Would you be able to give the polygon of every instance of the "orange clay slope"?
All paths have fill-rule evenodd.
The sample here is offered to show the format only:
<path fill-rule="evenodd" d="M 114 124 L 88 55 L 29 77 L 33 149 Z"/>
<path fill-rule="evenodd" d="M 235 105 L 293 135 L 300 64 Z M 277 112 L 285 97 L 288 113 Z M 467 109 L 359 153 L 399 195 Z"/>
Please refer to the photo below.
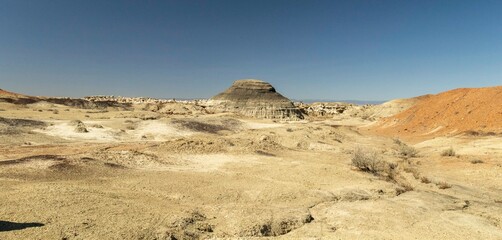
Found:
<path fill-rule="evenodd" d="M 11 97 L 15 98 L 22 97 L 27 97 L 24 95 L 15 93 L 3 90 L 4 89 L 0 89 L 0 97 Z"/>
<path fill-rule="evenodd" d="M 438 136 L 442 136 L 455 135 L 464 133 L 469 134 L 493 134 L 502 132 L 502 85 L 497 87 L 477 88 L 465 88 L 457 89 L 422 98 L 413 106 L 393 116 L 381 119 L 379 122 L 371 127 L 370 131 L 382 135 L 406 138 L 430 138 Z"/>

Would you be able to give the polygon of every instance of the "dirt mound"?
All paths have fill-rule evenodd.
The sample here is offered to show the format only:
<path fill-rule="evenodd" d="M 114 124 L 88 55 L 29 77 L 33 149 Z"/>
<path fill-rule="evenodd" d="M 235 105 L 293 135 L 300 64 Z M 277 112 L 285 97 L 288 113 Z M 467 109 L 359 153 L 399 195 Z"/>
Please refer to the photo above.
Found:
<path fill-rule="evenodd" d="M 374 105 L 370 110 L 371 114 L 370 117 L 377 118 L 389 117 L 399 113 L 411 107 L 420 101 L 428 98 L 431 95 L 423 95 L 425 96 L 414 97 L 416 98 L 398 99 L 392 100 L 378 105 Z"/>
<path fill-rule="evenodd" d="M 6 102 L 16 104 L 30 104 L 38 101 L 40 100 L 36 97 L 29 96 L 12 92 L 7 91 L 2 89 L 0 89 L 0 102 Z"/>
<path fill-rule="evenodd" d="M 87 133 L 88 131 L 86 126 L 82 121 L 78 120 L 75 120 L 70 122 L 71 125 L 75 126 L 75 130 L 74 131 L 78 133 Z"/>
<path fill-rule="evenodd" d="M 205 133 L 216 134 L 221 131 L 228 130 L 234 130 L 241 126 L 241 122 L 234 119 L 223 119 L 220 121 L 213 121 L 206 119 L 203 121 L 190 120 L 182 119 L 173 119 L 172 122 L 177 125 L 178 125 L 182 128 L 192 131 L 200 132 Z"/>
<path fill-rule="evenodd" d="M 135 150 L 105 150 L 103 151 L 97 151 L 91 154 L 90 159 L 97 159 L 100 161 L 102 161 L 105 166 L 115 168 L 130 168 L 153 169 L 161 169 L 167 166 L 175 164 L 167 158 L 163 159 L 159 159 L 157 155 L 149 153 L 140 152 Z"/>
<path fill-rule="evenodd" d="M 84 99 L 72 98 L 41 97 L 37 97 L 20 94 L 7 91 L 0 89 L 0 102 L 6 102 L 14 104 L 21 104 L 23 105 L 28 104 L 32 104 L 40 102 L 47 102 L 53 104 L 58 104 L 67 106 L 72 107 L 86 109 L 101 109 L 109 107 L 115 107 L 119 108 L 128 109 L 131 107 L 131 103 L 119 103 L 115 101 L 89 101 Z"/>
<path fill-rule="evenodd" d="M 259 118 L 280 119 L 287 119 L 294 120 L 303 119 L 303 116 L 300 110 L 287 98 L 277 92 L 271 84 L 259 80 L 247 79 L 245 80 L 238 80 L 234 82 L 232 86 L 225 91 L 213 97 L 208 103 L 209 107 L 214 109 L 223 111 L 234 112 L 245 115 Z"/>
<path fill-rule="evenodd" d="M 196 210 L 195 210 L 190 213 L 185 214 L 188 216 L 179 217 L 172 223 L 168 227 L 158 230 L 155 239 L 200 239 L 207 238 L 207 234 L 212 233 L 214 226 L 207 222 L 209 219 L 202 213 Z"/>
<path fill-rule="evenodd" d="M 203 115 L 208 113 L 204 107 L 194 104 L 186 103 L 188 104 L 182 103 L 173 102 L 171 103 L 149 103 L 143 104 L 142 110 L 161 113 L 163 114 L 172 115 Z"/>
<path fill-rule="evenodd" d="M 41 121 L 32 120 L 24 119 L 16 119 L 6 118 L 0 117 L 0 135 L 18 135 L 26 132 L 33 128 L 39 128 L 47 126 L 47 124 Z"/>
<path fill-rule="evenodd" d="M 308 104 L 303 103 L 299 103 L 298 107 L 312 119 L 319 118 L 327 118 L 346 119 L 357 118 L 374 121 L 384 117 L 389 117 L 405 110 L 417 103 L 422 98 L 428 97 L 426 96 L 422 96 L 420 97 L 405 99 L 397 99 L 376 105 L 369 104 L 361 105 L 343 102 L 316 102 Z"/>
<path fill-rule="evenodd" d="M 12 127 L 41 127 L 46 126 L 46 123 L 45 123 L 41 121 L 25 119 L 16 119 L 6 118 L 0 117 L 0 124 L 3 124 Z"/>
<path fill-rule="evenodd" d="M 20 94 L 11 92 L 1 89 L 0 90 L 0 97 L 17 97 L 15 98 L 23 97 L 27 97 L 27 96 Z"/>
<path fill-rule="evenodd" d="M 373 131 L 377 133 L 391 136 L 408 137 L 422 137 L 427 138 L 435 136 L 440 136 L 465 133 L 470 132 L 487 133 L 491 132 L 496 133 L 502 131 L 502 85 L 497 87 L 479 88 L 467 88 L 457 89 L 430 96 L 420 98 L 416 104 L 406 110 L 391 117 L 382 119 L 378 124 L 373 127 Z"/>
<path fill-rule="evenodd" d="M 235 144 L 224 138 L 210 138 L 206 137 L 204 138 L 198 138 L 186 139 L 184 138 L 180 139 L 176 139 L 169 141 L 164 142 L 157 147 L 165 151 L 172 153 L 198 154 L 211 153 L 219 153 L 229 151 L 227 150 Z"/>

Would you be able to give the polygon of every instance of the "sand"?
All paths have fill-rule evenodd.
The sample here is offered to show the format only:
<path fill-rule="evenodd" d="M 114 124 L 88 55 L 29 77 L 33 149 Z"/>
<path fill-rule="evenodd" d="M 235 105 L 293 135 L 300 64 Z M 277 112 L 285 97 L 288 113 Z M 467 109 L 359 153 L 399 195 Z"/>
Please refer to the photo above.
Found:
<path fill-rule="evenodd" d="M 0 103 L 0 116 L 9 119 L 0 123 L 0 239 L 254 239 L 258 238 L 281 239 L 502 239 L 502 140 L 501 136 L 446 135 L 433 137 L 414 143 L 400 143 L 385 134 L 379 135 L 362 129 L 375 122 L 358 118 L 293 121 L 258 120 L 231 114 L 171 115 L 143 110 L 143 106 L 130 109 L 107 108 L 105 112 L 58 105 L 39 105 L 28 106 Z M 397 164 L 395 180 L 358 170 L 350 164 L 356 148 L 373 151 L 384 161 Z M 400 155 L 401 144 L 407 144 L 418 151 L 417 156 L 405 158 Z M 75 120 L 81 120 L 89 132 L 75 132 Z M 441 151 L 453 147 L 457 156 L 441 156 Z M 11 119 L 32 119 L 33 122 L 15 121 Z M 406 184 L 410 189 L 402 190 Z"/>

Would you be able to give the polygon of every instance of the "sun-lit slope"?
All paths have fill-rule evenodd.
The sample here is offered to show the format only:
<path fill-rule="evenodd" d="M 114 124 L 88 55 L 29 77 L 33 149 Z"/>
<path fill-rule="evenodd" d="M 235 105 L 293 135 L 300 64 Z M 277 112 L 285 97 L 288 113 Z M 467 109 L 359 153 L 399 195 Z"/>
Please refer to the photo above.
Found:
<path fill-rule="evenodd" d="M 378 118 L 389 117 L 399 113 L 407 109 L 408 109 L 417 103 L 429 97 L 431 95 L 423 95 L 425 96 L 421 96 L 412 98 L 400 99 L 396 99 L 383 103 L 379 105 L 375 105 L 372 109 L 373 113 L 372 117 Z"/>
<path fill-rule="evenodd" d="M 391 136 L 402 137 L 428 137 L 462 133 L 468 131 L 470 132 L 489 133 L 493 132 L 498 133 L 502 131 L 502 85 L 497 87 L 477 88 L 461 88 L 422 98 L 413 106 L 402 112 L 390 117 L 382 119 L 378 124 L 374 125 L 373 130 L 377 133 Z"/>
<path fill-rule="evenodd" d="M 28 98 L 29 96 L 24 95 L 12 92 L 7 91 L 2 89 L 0 89 L 0 98 Z"/>

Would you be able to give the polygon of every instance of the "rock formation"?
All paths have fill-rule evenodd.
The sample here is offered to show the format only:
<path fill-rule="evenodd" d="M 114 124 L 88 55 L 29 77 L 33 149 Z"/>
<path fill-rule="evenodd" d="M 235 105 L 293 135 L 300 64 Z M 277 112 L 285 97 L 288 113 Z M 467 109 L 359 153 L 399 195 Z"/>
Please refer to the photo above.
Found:
<path fill-rule="evenodd" d="M 236 80 L 232 86 L 225 91 L 211 98 L 207 103 L 210 108 L 217 110 L 229 112 L 233 112 L 248 116 L 259 118 L 295 120 L 303 119 L 302 112 L 287 98 L 276 92 L 276 91 L 272 85 L 263 81 L 251 79 Z"/>

